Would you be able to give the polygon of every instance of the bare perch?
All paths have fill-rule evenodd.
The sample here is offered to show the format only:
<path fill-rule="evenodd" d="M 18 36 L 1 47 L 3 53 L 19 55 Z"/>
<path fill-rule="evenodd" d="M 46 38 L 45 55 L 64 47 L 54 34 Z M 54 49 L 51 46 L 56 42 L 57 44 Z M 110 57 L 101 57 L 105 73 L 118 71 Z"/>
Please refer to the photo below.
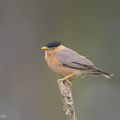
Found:
<path fill-rule="evenodd" d="M 77 118 L 75 112 L 74 103 L 72 95 L 71 87 L 69 86 L 67 81 L 62 81 L 58 82 L 59 87 L 61 96 L 62 106 L 63 106 L 63 110 L 68 120 L 77 120 Z"/>

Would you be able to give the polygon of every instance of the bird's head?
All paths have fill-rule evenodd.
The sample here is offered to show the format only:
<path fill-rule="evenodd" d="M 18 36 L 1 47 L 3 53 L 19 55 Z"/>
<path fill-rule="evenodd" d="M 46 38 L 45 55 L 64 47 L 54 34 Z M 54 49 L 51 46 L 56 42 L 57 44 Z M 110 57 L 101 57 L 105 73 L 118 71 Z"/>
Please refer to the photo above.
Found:
<path fill-rule="evenodd" d="M 53 41 L 48 43 L 43 47 L 40 49 L 48 50 L 52 50 L 61 45 L 62 43 L 59 41 Z"/>

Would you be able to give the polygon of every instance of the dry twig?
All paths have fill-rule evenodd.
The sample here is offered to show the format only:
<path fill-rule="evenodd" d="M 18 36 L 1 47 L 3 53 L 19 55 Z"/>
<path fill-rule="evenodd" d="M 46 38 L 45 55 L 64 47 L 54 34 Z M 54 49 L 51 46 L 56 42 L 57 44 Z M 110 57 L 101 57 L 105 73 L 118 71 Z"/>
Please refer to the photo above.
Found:
<path fill-rule="evenodd" d="M 58 82 L 59 87 L 61 96 L 62 106 L 63 106 L 63 110 L 68 120 L 77 120 L 77 118 L 75 112 L 74 103 L 72 95 L 71 87 L 69 86 L 67 81 L 62 81 Z"/>

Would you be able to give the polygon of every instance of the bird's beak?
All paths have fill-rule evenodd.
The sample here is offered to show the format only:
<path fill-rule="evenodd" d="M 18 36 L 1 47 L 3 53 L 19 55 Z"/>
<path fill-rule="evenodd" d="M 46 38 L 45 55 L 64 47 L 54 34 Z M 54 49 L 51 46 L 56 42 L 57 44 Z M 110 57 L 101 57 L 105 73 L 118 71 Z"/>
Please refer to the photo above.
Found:
<path fill-rule="evenodd" d="M 44 46 L 45 47 L 41 47 L 41 49 L 46 50 L 48 48 Z"/>

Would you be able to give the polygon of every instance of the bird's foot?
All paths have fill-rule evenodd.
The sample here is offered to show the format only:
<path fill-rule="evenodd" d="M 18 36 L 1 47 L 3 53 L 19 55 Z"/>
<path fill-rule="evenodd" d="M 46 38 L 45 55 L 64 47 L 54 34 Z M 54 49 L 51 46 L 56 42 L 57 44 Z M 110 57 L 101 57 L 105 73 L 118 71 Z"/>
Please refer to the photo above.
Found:
<path fill-rule="evenodd" d="M 67 81 L 70 86 L 72 86 L 72 84 L 68 79 L 64 80 L 62 79 L 58 79 L 57 83 L 58 81 L 58 83 L 62 81 Z"/>
<path fill-rule="evenodd" d="M 73 74 L 71 74 L 61 79 L 58 79 L 58 84 L 61 80 L 62 81 L 66 80 L 71 87 L 72 85 L 72 84 L 70 80 L 67 79 L 71 77 L 75 75 Z"/>

